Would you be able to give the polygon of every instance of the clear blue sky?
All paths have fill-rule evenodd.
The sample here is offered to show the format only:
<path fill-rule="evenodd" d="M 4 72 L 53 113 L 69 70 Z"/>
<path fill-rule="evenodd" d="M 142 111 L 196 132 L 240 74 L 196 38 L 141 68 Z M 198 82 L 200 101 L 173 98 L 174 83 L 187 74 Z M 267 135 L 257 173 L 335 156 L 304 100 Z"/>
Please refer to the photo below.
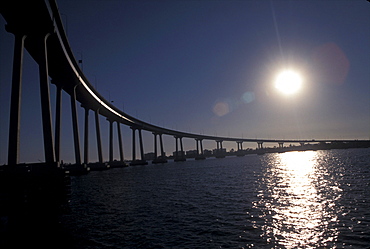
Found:
<path fill-rule="evenodd" d="M 77 59 L 83 59 L 84 73 L 101 94 L 127 113 L 150 123 L 182 131 L 213 135 L 250 138 L 305 139 L 370 139 L 370 4 L 364 0 L 340 1 L 185 1 L 60 1 L 58 3 L 71 45 Z M 43 160 L 37 67 L 26 52 L 23 82 L 21 161 L 32 161 Z M 0 81 L 1 112 L 0 131 L 0 164 L 7 161 L 7 143 L 13 36 L 4 30 L 5 21 L 1 16 L 0 21 Z M 304 79 L 303 90 L 289 98 L 277 92 L 273 85 L 274 78 L 278 72 L 287 67 L 293 68 L 301 73 Z M 63 97 L 63 146 L 62 156 L 66 161 L 73 160 L 71 127 L 69 99 L 66 93 Z M 131 158 L 131 134 L 129 129 L 123 128 L 126 158 Z M 91 112 L 91 159 L 96 160 L 93 118 Z M 144 134 L 146 152 L 153 151 L 152 134 Z M 166 136 L 166 153 L 171 154 L 174 149 L 174 139 Z M 107 122 L 102 119 L 103 142 L 108 146 L 106 138 L 108 134 Z M 79 111 L 81 143 L 83 132 L 83 111 Z M 185 149 L 193 149 L 196 143 L 189 139 L 185 144 Z M 205 142 L 205 148 L 212 148 L 216 146 L 214 142 Z M 51 94 L 54 102 L 55 89 L 52 85 Z M 236 148 L 236 144 L 224 144 L 229 148 Z M 105 159 L 109 155 L 105 147 Z"/>

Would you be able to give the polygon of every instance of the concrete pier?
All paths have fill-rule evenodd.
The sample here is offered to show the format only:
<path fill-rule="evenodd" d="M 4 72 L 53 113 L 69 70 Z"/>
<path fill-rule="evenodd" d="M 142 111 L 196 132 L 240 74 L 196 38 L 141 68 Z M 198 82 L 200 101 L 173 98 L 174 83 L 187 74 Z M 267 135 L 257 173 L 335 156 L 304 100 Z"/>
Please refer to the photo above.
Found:
<path fill-rule="evenodd" d="M 96 137 L 97 147 L 98 159 L 100 163 L 103 163 L 102 147 L 101 142 L 100 128 L 99 115 L 99 110 L 98 108 L 95 112 L 95 119 Z"/>
<path fill-rule="evenodd" d="M 47 44 L 47 40 L 50 34 L 46 33 L 38 37 L 40 49 L 41 55 L 40 53 L 39 68 L 40 91 L 42 118 L 43 135 L 44 147 L 45 161 L 48 163 L 55 163 L 55 155 L 53 138 L 52 121 L 49 86 L 48 63 Z"/>
<path fill-rule="evenodd" d="M 65 165 L 61 165 L 61 167 L 64 171 L 68 172 L 69 175 L 73 176 L 80 175 L 84 175 L 90 172 L 90 167 L 87 166 L 89 165 L 83 164 L 63 164 Z"/>
<path fill-rule="evenodd" d="M 77 115 L 76 102 L 76 87 L 77 87 L 76 85 L 73 89 L 71 96 L 70 94 L 71 108 L 72 117 L 73 133 L 74 142 L 75 156 L 75 163 L 78 165 L 82 164 L 81 163 L 80 143 L 79 136 L 78 119 Z"/>
<path fill-rule="evenodd" d="M 257 142 L 257 148 L 259 149 L 263 149 L 263 142 Z"/>
<path fill-rule="evenodd" d="M 236 155 L 239 157 L 245 156 L 245 153 L 243 149 L 243 141 L 236 141 L 237 145 L 237 148 Z"/>
<path fill-rule="evenodd" d="M 187 161 L 186 160 L 185 154 L 183 148 L 182 137 L 175 136 L 175 141 L 176 153 L 174 159 L 175 162 L 183 161 Z M 178 140 L 180 140 L 180 152 L 178 149 Z"/>
<path fill-rule="evenodd" d="M 142 165 L 147 165 L 148 163 L 144 158 L 144 153 L 142 137 L 141 129 L 135 128 L 136 127 L 131 127 L 132 131 L 132 160 L 130 163 L 131 166 Z M 141 159 L 139 160 L 136 159 L 136 150 L 135 135 L 137 129 L 139 134 L 139 139 L 140 151 Z"/>
<path fill-rule="evenodd" d="M 154 138 L 154 159 L 152 161 L 153 164 L 166 163 L 167 163 L 167 160 L 164 151 L 162 136 L 162 134 L 154 133 L 153 132 Z M 161 154 L 158 158 L 157 153 L 157 136 L 159 136 L 160 140 L 160 146 Z"/>
<path fill-rule="evenodd" d="M 224 141 L 220 140 L 216 140 L 217 147 L 216 152 L 216 153 L 215 157 L 218 158 L 225 158 L 225 154 L 223 150 L 222 142 Z"/>
<path fill-rule="evenodd" d="M 21 99 L 22 79 L 22 75 L 24 44 L 26 37 L 25 35 L 18 34 L 15 35 L 14 54 L 13 62 L 12 85 L 11 95 L 10 110 L 9 129 L 8 152 L 8 164 L 10 165 L 17 164 L 19 160 L 20 128 L 20 121 Z M 14 32 L 12 29 L 11 31 L 8 25 L 6 27 L 8 32 Z"/>
<path fill-rule="evenodd" d="M 55 123 L 55 158 L 56 162 L 60 162 L 60 153 L 61 133 L 61 114 L 62 94 L 62 87 L 59 85 L 57 85 L 56 94 L 56 104 Z"/>
<path fill-rule="evenodd" d="M 204 154 L 202 141 L 204 140 L 202 139 L 195 139 L 196 143 L 196 148 L 197 154 L 195 158 L 195 160 L 202 160 L 206 159 L 205 155 Z M 199 151 L 199 147 L 200 145 L 200 149 Z"/>
<path fill-rule="evenodd" d="M 111 167 L 109 163 L 105 162 L 103 163 L 97 162 L 95 163 L 90 163 L 86 166 L 89 168 L 89 171 L 102 171 L 110 169 Z"/>
<path fill-rule="evenodd" d="M 121 123 L 117 122 L 117 128 L 119 147 L 120 160 L 123 164 L 124 162 L 123 146 L 123 145 L 121 133 L 121 129 L 120 124 Z"/>
<path fill-rule="evenodd" d="M 71 183 L 70 176 L 60 167 L 58 163 L 36 163 L 34 164 L 20 164 L 5 166 L 0 166 L 0 248 L 22 248 L 34 245 L 39 248 L 46 248 L 50 247 L 50 241 L 57 242 L 52 247 L 70 248 L 62 245 L 64 242 L 59 243 L 57 239 L 58 235 L 58 218 L 69 210 L 69 204 L 71 192 Z"/>
<path fill-rule="evenodd" d="M 113 160 L 113 120 L 107 119 L 109 123 L 109 162 L 112 162 Z"/>
<path fill-rule="evenodd" d="M 70 194 L 70 180 L 68 172 L 61 168 L 58 163 L 37 163 L 33 164 L 23 164 L 0 166 L 0 215 L 17 215 L 17 212 L 31 212 L 35 209 L 45 209 L 45 212 L 62 208 L 68 205 Z"/>
<path fill-rule="evenodd" d="M 87 107 L 83 107 L 85 111 L 84 128 L 84 164 L 88 164 L 89 162 L 89 108 Z"/>

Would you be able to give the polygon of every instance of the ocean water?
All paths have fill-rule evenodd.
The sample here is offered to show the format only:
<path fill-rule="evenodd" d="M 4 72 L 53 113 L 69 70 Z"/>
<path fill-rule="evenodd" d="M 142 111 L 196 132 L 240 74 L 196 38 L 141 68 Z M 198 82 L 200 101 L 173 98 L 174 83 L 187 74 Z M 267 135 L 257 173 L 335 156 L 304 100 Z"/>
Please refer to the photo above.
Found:
<path fill-rule="evenodd" d="M 68 241 L 68 248 L 370 248 L 370 149 L 348 149 L 339 150 L 291 152 L 218 159 L 209 159 L 202 161 L 171 162 L 161 165 L 137 166 L 98 172 L 92 172 L 87 175 L 72 177 L 72 193 L 69 213 L 61 216 L 60 223 L 64 241 Z"/>

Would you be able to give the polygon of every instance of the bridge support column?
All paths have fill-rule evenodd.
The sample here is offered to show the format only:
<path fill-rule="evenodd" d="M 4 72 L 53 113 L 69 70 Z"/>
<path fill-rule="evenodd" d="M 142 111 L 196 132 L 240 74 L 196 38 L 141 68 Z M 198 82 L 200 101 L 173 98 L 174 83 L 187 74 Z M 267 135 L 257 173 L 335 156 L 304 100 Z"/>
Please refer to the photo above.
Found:
<path fill-rule="evenodd" d="M 202 139 L 195 139 L 196 141 L 196 145 L 197 153 L 198 155 L 202 155 L 204 154 L 203 151 L 204 153 L 203 148 Z M 199 147 L 200 145 L 200 149 L 199 151 Z"/>
<path fill-rule="evenodd" d="M 47 52 L 47 39 L 50 34 L 46 34 L 41 38 L 40 45 L 42 46 L 41 53 L 39 64 L 40 91 L 42 116 L 43 132 L 44 147 L 45 161 L 48 163 L 55 163 L 55 155 L 53 138 L 52 123 L 51 111 L 50 98 L 49 84 Z"/>
<path fill-rule="evenodd" d="M 72 118 L 73 132 L 74 140 L 75 158 L 75 162 L 77 165 L 81 165 L 80 145 L 79 136 L 78 122 L 76 106 L 76 87 L 78 86 L 75 86 L 70 96 L 71 104 Z"/>
<path fill-rule="evenodd" d="M 201 139 L 200 142 L 201 154 L 204 155 L 204 153 L 202 141 Z"/>
<path fill-rule="evenodd" d="M 237 141 L 237 151 L 243 151 L 243 141 Z"/>
<path fill-rule="evenodd" d="M 224 141 L 220 140 L 216 140 L 217 147 L 216 158 L 224 158 L 225 156 L 223 152 L 223 148 L 222 143 Z"/>
<path fill-rule="evenodd" d="M 176 155 L 175 156 L 174 161 L 186 161 L 185 155 L 183 149 L 182 137 L 175 136 Z M 182 151 L 179 151 L 178 146 L 178 140 L 180 140 L 180 150 Z"/>
<path fill-rule="evenodd" d="M 163 143 L 162 136 L 162 134 L 159 134 L 160 142 L 161 155 L 162 159 L 165 159 L 165 155 Z"/>
<path fill-rule="evenodd" d="M 197 160 L 201 160 L 205 159 L 203 148 L 202 139 L 196 138 L 198 139 L 194 139 L 196 140 L 197 154 L 197 155 L 195 159 Z M 199 146 L 200 144 L 200 152 L 199 150 Z M 198 144 L 199 142 L 199 145 Z"/>
<path fill-rule="evenodd" d="M 257 142 L 258 146 L 257 153 L 258 155 L 262 155 L 266 152 L 265 151 L 263 147 L 263 142 Z"/>
<path fill-rule="evenodd" d="M 108 119 L 107 119 L 109 123 L 109 162 L 113 162 L 114 158 L 113 153 L 113 122 L 115 121 Z"/>
<path fill-rule="evenodd" d="M 140 129 L 138 129 L 139 135 L 140 151 L 141 157 L 141 161 L 145 162 L 143 161 L 145 161 L 144 154 L 143 143 L 142 134 L 142 130 Z"/>
<path fill-rule="evenodd" d="M 258 149 L 263 149 L 263 142 L 257 142 L 258 146 Z"/>
<path fill-rule="evenodd" d="M 89 158 L 88 160 L 89 151 L 88 153 L 89 148 L 88 143 L 89 145 L 89 112 L 89 108 L 85 107 L 83 107 L 85 111 L 85 115 L 84 124 L 85 125 L 84 130 L 84 163 L 87 164 L 89 163 Z"/>
<path fill-rule="evenodd" d="M 102 148 L 101 141 L 100 129 L 99 114 L 99 110 L 98 108 L 95 112 L 95 119 L 96 135 L 97 145 L 98 155 L 99 163 L 102 164 L 103 162 Z"/>
<path fill-rule="evenodd" d="M 157 159 L 157 133 L 153 133 L 154 137 L 154 159 Z"/>
<path fill-rule="evenodd" d="M 118 137 L 119 147 L 120 161 L 123 162 L 124 162 L 123 146 L 121 133 L 120 124 L 121 123 L 117 122 L 117 129 Z"/>
<path fill-rule="evenodd" d="M 243 141 L 237 141 L 237 150 L 236 155 L 240 157 L 245 155 L 243 148 Z"/>
<path fill-rule="evenodd" d="M 22 76 L 23 56 L 25 35 L 16 34 L 15 37 L 12 78 L 11 102 L 10 107 L 9 133 L 8 148 L 8 165 L 14 165 L 19 163 L 19 154 L 20 132 L 20 120 L 21 98 Z"/>
<path fill-rule="evenodd" d="M 56 97 L 56 107 L 55 126 L 55 157 L 56 162 L 60 162 L 60 144 L 61 128 L 60 130 L 61 124 L 61 112 L 62 92 L 62 87 L 58 85 L 57 84 Z"/>
<path fill-rule="evenodd" d="M 131 127 L 132 131 L 132 161 L 136 161 L 136 151 L 135 136 L 135 130 L 137 130 L 133 127 Z"/>
<path fill-rule="evenodd" d="M 138 129 L 134 127 L 131 127 L 132 131 L 132 160 L 130 164 L 131 165 L 145 165 L 149 164 L 145 161 L 144 157 L 144 153 L 142 136 L 141 129 Z M 136 152 L 135 135 L 135 131 L 138 130 L 139 134 L 139 144 L 140 148 L 141 160 L 136 160 Z"/>
<path fill-rule="evenodd" d="M 175 140 L 175 144 L 176 152 L 175 159 L 179 157 L 178 142 L 178 138 L 176 135 Z"/>
<path fill-rule="evenodd" d="M 183 148 L 182 136 L 181 138 L 180 136 L 180 143 L 181 157 L 184 158 L 184 162 L 186 159 L 185 158 L 185 154 Z"/>
<path fill-rule="evenodd" d="M 165 157 L 165 154 L 163 145 L 162 134 L 153 133 L 154 137 L 154 141 L 155 157 L 152 163 L 156 164 L 157 163 L 166 163 L 167 161 Z M 160 157 L 157 156 L 157 135 L 159 135 L 160 143 L 160 147 L 161 153 Z"/>
<path fill-rule="evenodd" d="M 284 146 L 284 142 L 280 142 L 278 143 L 279 147 L 279 148 L 283 148 Z"/>

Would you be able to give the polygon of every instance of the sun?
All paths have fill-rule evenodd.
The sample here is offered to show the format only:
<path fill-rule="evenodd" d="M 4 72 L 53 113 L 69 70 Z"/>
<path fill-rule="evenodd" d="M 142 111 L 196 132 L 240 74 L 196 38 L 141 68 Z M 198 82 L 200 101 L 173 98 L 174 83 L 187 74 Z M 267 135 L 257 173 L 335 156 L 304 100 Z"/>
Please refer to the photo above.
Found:
<path fill-rule="evenodd" d="M 284 94 L 289 95 L 296 93 L 301 89 L 302 81 L 300 74 L 292 70 L 285 70 L 278 74 L 275 81 L 275 88 L 277 89 Z"/>

